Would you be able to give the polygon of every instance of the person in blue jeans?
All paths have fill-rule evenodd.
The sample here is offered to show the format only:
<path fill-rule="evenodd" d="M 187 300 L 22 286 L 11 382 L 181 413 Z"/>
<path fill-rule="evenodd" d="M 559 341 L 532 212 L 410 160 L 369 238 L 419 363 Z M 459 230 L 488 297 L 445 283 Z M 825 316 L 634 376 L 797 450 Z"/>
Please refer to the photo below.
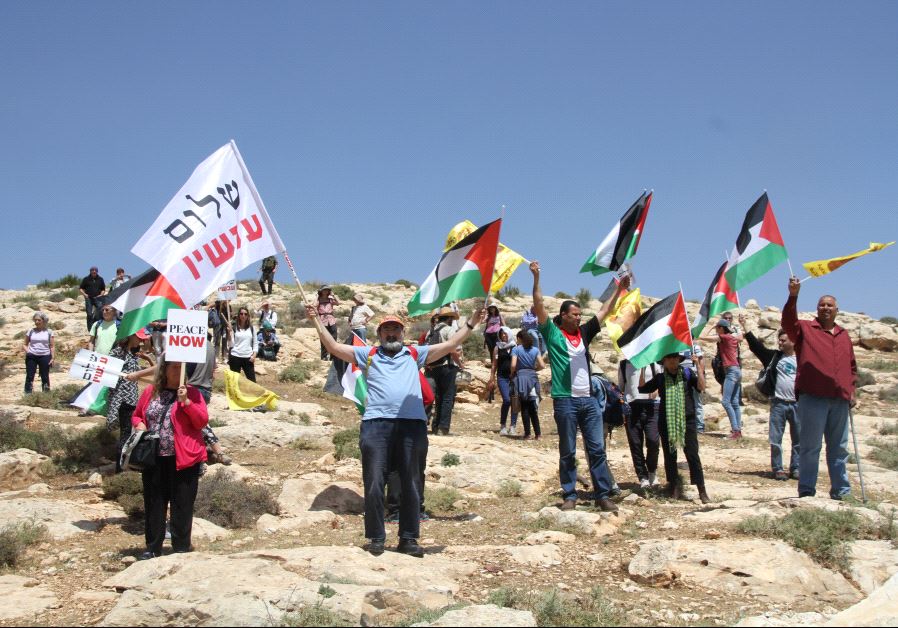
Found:
<path fill-rule="evenodd" d="M 716 330 L 718 337 L 718 351 L 725 370 L 721 403 L 730 421 L 731 430 L 730 439 L 742 439 L 742 422 L 740 402 L 741 392 L 742 371 L 739 356 L 739 343 L 743 338 L 741 334 L 735 333 L 731 324 L 726 318 L 721 318 L 716 325 Z"/>
<path fill-rule="evenodd" d="M 745 337 L 750 349 L 759 360 L 767 371 L 766 379 L 772 391 L 769 424 L 769 440 L 771 451 L 771 468 L 775 479 L 785 481 L 791 477 L 799 480 L 800 437 L 800 423 L 797 412 L 797 402 L 795 392 L 795 383 L 797 368 L 794 345 L 784 330 L 777 331 L 778 350 L 769 349 L 750 331 L 746 331 Z M 787 424 L 790 432 L 791 452 L 788 472 L 784 469 L 783 458 L 783 438 Z M 745 318 L 740 315 L 740 324 L 747 330 Z"/>
<path fill-rule="evenodd" d="M 512 407 L 512 352 L 516 345 L 511 328 L 504 326 L 500 328 L 497 345 L 493 348 L 492 367 L 488 386 L 490 390 L 498 389 L 502 399 L 500 411 L 500 436 L 516 436 L 517 414 Z M 507 427 L 509 411 L 511 414 L 511 430 Z"/>
<path fill-rule="evenodd" d="M 576 433 L 580 429 L 586 451 L 592 480 L 596 507 L 604 511 L 617 512 L 617 505 L 610 499 L 612 484 L 604 444 L 604 426 L 599 405 L 591 390 L 589 356 L 589 344 L 601 329 L 601 323 L 612 310 L 621 292 L 629 287 L 629 276 L 622 279 L 612 297 L 603 304 L 601 310 L 586 323 L 581 325 L 581 307 L 573 300 L 564 300 L 558 315 L 550 320 L 543 301 L 539 280 L 540 274 L 539 262 L 535 261 L 529 265 L 533 276 L 533 307 L 539 321 L 539 329 L 545 340 L 551 368 L 554 416 L 559 436 L 559 475 L 563 496 L 562 511 L 576 508 Z"/>
<path fill-rule="evenodd" d="M 367 382 L 368 393 L 361 424 L 359 444 L 361 454 L 365 507 L 364 525 L 368 551 L 375 556 L 384 553 L 386 536 L 384 522 L 385 486 L 390 469 L 398 471 L 401 488 L 399 511 L 399 541 L 397 552 L 421 558 L 425 552 L 417 541 L 420 535 L 420 507 L 423 490 L 423 473 L 428 447 L 427 425 L 419 372 L 427 363 L 438 360 L 461 345 L 483 318 L 483 309 L 475 310 L 467 322 L 446 342 L 416 347 L 404 345 L 405 323 L 397 316 L 385 316 L 377 327 L 378 347 L 372 348 L 367 346 L 355 347 L 339 343 L 322 325 L 316 308 L 309 305 L 306 313 L 313 320 L 321 342 L 327 352 L 335 359 L 354 364 L 363 371 Z"/>

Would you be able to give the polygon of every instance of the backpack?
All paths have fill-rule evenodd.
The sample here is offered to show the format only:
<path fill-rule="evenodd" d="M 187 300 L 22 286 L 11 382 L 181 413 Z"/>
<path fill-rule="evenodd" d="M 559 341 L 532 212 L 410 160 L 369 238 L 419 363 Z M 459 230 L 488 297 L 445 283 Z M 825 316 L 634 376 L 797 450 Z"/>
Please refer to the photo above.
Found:
<path fill-rule="evenodd" d="M 434 403 L 435 397 L 433 390 L 423 372 L 419 368 L 419 381 L 421 388 L 423 404 L 425 407 Z M 378 349 L 377 347 L 372 347 L 369 352 L 365 372 L 365 378 L 367 379 L 372 360 Z M 416 347 L 409 345 L 408 347 L 411 358 L 417 363 L 418 357 L 418 352 Z"/>
<path fill-rule="evenodd" d="M 221 316 L 217 309 L 218 308 L 214 308 L 209 310 L 208 321 L 208 327 L 217 327 L 221 325 L 222 321 Z"/>
<path fill-rule="evenodd" d="M 755 384 L 755 388 L 764 395 L 771 398 L 775 392 L 777 372 L 777 367 L 778 363 L 783 356 L 782 352 L 778 352 L 768 365 L 760 370 Z"/>
<path fill-rule="evenodd" d="M 440 332 L 444 328 L 449 326 L 444 323 L 438 323 L 428 334 L 426 340 L 426 345 L 435 345 L 442 342 Z M 445 357 L 436 362 L 427 366 L 433 367 L 449 365 L 451 362 L 451 355 L 447 354 Z"/>
<path fill-rule="evenodd" d="M 717 382 L 722 385 L 724 383 L 726 376 L 726 370 L 723 365 L 722 359 L 718 350 L 717 354 L 712 359 L 711 364 L 714 377 Z"/>
<path fill-rule="evenodd" d="M 603 419 L 606 425 L 613 427 L 618 427 L 624 425 L 631 412 L 630 406 L 627 402 L 624 394 L 618 386 L 603 376 L 594 373 L 591 378 L 591 382 L 593 386 L 593 397 L 604 393 L 605 401 L 603 415 Z M 597 386 L 602 386 L 602 391 L 595 390 Z"/>

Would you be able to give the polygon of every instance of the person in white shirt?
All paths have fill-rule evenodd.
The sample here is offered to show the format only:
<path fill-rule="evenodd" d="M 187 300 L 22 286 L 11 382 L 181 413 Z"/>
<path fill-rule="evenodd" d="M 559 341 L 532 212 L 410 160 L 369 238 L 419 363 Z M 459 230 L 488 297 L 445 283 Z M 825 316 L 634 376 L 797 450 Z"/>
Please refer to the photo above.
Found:
<path fill-rule="evenodd" d="M 365 302 L 364 295 L 357 293 L 352 297 L 355 304 L 350 310 L 349 317 L 349 326 L 352 334 L 358 335 L 361 340 L 366 341 L 367 329 L 367 325 L 374 316 L 374 312 Z M 352 335 L 350 335 L 347 344 L 352 344 Z"/>
<path fill-rule="evenodd" d="M 232 327 L 229 320 L 227 324 L 231 349 L 229 355 L 228 364 L 231 371 L 236 372 L 243 372 L 250 381 L 256 382 L 254 367 L 257 350 L 257 339 L 256 332 L 250 320 L 249 310 L 245 307 L 241 307 L 238 312 L 236 324 Z"/>
<path fill-rule="evenodd" d="M 261 307 L 256 313 L 259 329 L 263 326 L 265 322 L 269 322 L 272 327 L 277 327 L 278 315 L 271 305 L 269 300 L 265 300 L 261 305 Z"/>

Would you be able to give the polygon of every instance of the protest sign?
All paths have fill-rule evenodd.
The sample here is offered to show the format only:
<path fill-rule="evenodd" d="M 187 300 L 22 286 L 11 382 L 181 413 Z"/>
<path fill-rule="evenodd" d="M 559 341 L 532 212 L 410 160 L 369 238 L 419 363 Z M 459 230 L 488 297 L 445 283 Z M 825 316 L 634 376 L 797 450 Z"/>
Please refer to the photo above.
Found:
<path fill-rule="evenodd" d="M 161 272 L 181 297 L 189 308 L 252 263 L 284 251 L 284 246 L 272 223 L 233 140 L 202 162 L 132 249 L 133 253 Z"/>
<path fill-rule="evenodd" d="M 170 310 L 167 323 L 165 358 L 168 362 L 204 363 L 206 359 L 207 347 L 208 313 L 204 310 Z"/>
<path fill-rule="evenodd" d="M 98 384 L 108 387 L 114 387 L 122 374 L 123 360 L 94 352 L 82 348 L 74 358 L 69 373 L 70 378 Z"/>
<path fill-rule="evenodd" d="M 230 301 L 236 299 L 237 291 L 237 284 L 236 279 L 233 279 L 218 288 L 217 299 L 221 301 Z"/>

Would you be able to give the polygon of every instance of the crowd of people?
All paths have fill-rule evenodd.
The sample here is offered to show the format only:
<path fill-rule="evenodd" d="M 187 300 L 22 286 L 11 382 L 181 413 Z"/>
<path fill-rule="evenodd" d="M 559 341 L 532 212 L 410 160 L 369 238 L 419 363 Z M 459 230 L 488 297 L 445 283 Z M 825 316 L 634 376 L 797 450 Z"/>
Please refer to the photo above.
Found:
<path fill-rule="evenodd" d="M 414 343 L 407 343 L 405 320 L 388 314 L 378 319 L 374 348 L 364 342 L 376 314 L 357 293 L 346 321 L 350 333 L 343 343 L 338 342 L 336 310 L 340 303 L 331 286 L 322 286 L 305 311 L 318 332 L 322 360 L 355 364 L 366 376 L 368 392 L 360 433 L 367 547 L 374 555 L 385 551 L 385 503 L 393 502 L 399 525 L 399 552 L 423 556 L 419 539 L 429 429 L 435 435 L 449 435 L 464 341 L 483 322 L 484 344 L 492 363 L 487 388 L 500 394 L 499 435 L 517 436 L 518 415 L 523 420 L 523 439 L 541 439 L 539 371 L 549 366 L 554 421 L 557 429 L 561 510 L 572 510 L 578 505 L 576 450 L 577 431 L 583 439 L 595 508 L 612 513 L 619 508 L 613 499 L 620 490 L 609 468 L 606 449 L 613 411 L 622 418 L 638 486 L 644 491 L 660 485 L 657 468 L 662 454 L 668 495 L 678 499 L 684 494 L 676 460 L 681 449 L 701 502 L 708 503 L 698 437 L 704 432 L 705 360 L 700 347 L 667 355 L 658 363 L 638 368 L 621 358 L 614 384 L 593 364 L 589 348 L 631 281 L 624 275 L 610 298 L 585 323 L 580 303 L 565 299 L 551 318 L 542 296 L 539 261 L 531 263 L 533 305 L 523 313 L 519 331 L 508 326 L 497 305 L 475 310 L 462 325 L 457 305 L 448 303 L 432 316 L 430 328 Z M 181 364 L 165 360 L 163 335 L 166 321 L 156 321 L 124 339 L 117 338 L 120 313 L 103 300 L 107 287 L 94 266 L 82 282 L 90 350 L 123 359 L 122 377 L 108 396 L 107 426 L 120 429 L 120 450 L 134 431 L 150 430 L 159 437 L 157 463 L 143 472 L 146 548 L 141 560 L 160 556 L 167 523 L 175 553 L 189 551 L 193 505 L 200 476 L 209 462 L 231 463 L 208 423 L 214 373 L 220 360 L 255 382 L 255 360 L 278 360 L 278 313 L 267 299 L 256 310 L 240 306 L 232 321 L 228 302 L 200 303 L 210 313 L 206 362 L 189 366 L 186 383 L 180 383 Z M 742 438 L 742 345 L 743 341 L 764 366 L 756 386 L 770 398 L 769 435 L 772 478 L 798 481 L 799 497 L 815 495 L 820 451 L 825 440 L 832 499 L 843 499 L 850 491 L 847 470 L 848 415 L 854 403 L 856 364 L 849 334 L 835 323 L 839 308 L 833 296 L 820 297 L 814 321 L 798 320 L 797 301 L 801 284 L 792 277 L 775 349 L 764 345 L 740 315 L 738 328 L 729 312 L 715 323 L 714 335 L 700 338 L 717 344 L 712 369 L 721 387 L 721 403 L 730 423 L 730 439 Z M 35 375 L 40 375 L 42 391 L 50 388 L 50 369 L 55 359 L 55 339 L 46 313 L 36 312 L 24 339 L 26 371 L 25 394 L 33 393 Z M 275 265 L 264 266 L 260 286 L 270 294 Z M 787 468 L 782 451 L 787 425 L 791 443 Z M 120 267 L 110 291 L 128 280 Z M 137 385 L 140 377 L 153 380 L 141 393 Z"/>

